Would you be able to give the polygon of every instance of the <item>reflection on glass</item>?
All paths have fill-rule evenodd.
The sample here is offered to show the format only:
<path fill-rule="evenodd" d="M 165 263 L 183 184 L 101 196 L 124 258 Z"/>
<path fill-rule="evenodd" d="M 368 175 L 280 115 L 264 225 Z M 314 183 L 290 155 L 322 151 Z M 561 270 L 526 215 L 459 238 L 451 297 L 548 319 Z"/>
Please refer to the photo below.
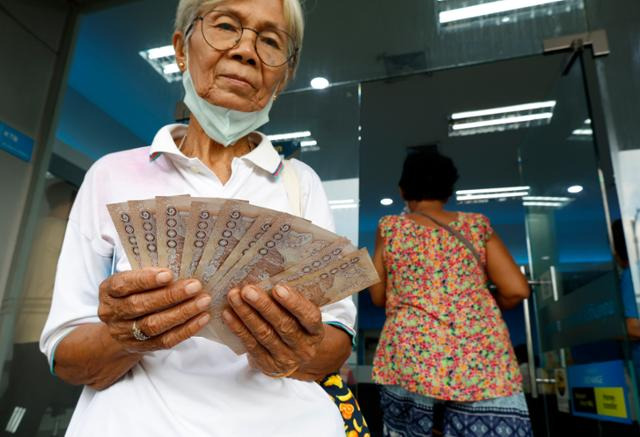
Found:
<path fill-rule="evenodd" d="M 8 343 L 12 348 L 6 370 L 1 376 L 5 383 L 0 394 L 0 424 L 10 435 L 23 436 L 33 436 L 40 432 L 52 435 L 65 429 L 80 392 L 79 388 L 68 385 L 51 375 L 47 361 L 38 348 L 39 338 L 49 312 L 58 255 L 61 248 L 68 217 L 76 188 L 56 178 L 49 176 L 42 205 L 42 213 L 33 240 L 22 292 L 16 300 L 5 300 L 2 305 L 3 341 L 7 340 L 5 335 L 11 334 L 13 340 Z"/>

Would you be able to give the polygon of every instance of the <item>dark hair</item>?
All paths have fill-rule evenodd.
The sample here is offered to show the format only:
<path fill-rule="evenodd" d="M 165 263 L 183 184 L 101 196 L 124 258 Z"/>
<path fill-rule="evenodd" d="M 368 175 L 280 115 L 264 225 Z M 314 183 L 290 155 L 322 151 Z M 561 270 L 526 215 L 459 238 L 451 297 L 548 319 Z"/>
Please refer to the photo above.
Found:
<path fill-rule="evenodd" d="M 404 200 L 408 201 L 431 200 L 438 200 L 445 201 L 453 194 L 454 186 L 460 176 L 452 160 L 436 151 L 420 151 L 418 152 L 410 153 L 406 158 L 404 163 L 399 185 L 403 193 Z"/>
<path fill-rule="evenodd" d="M 630 263 L 629 262 L 625 239 L 624 235 L 623 226 L 621 219 L 618 219 L 612 222 L 612 232 L 614 247 L 614 249 L 619 258 L 626 264 Z"/>

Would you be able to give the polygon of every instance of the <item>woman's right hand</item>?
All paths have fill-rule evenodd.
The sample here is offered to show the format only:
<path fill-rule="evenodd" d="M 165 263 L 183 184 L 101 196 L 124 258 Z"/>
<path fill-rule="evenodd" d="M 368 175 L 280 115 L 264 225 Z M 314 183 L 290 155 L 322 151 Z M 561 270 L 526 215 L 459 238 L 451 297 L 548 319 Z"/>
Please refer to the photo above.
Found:
<path fill-rule="evenodd" d="M 202 292 L 202 284 L 196 279 L 186 279 L 172 282 L 172 274 L 168 269 L 152 268 L 138 270 L 116 273 L 101 283 L 99 291 L 99 304 L 98 313 L 100 320 L 106 324 L 113 339 L 121 345 L 127 352 L 136 353 L 170 348 L 194 335 L 208 323 L 210 316 L 207 311 L 212 297 Z M 134 321 L 136 327 L 149 339 L 141 340 L 134 338 Z"/>

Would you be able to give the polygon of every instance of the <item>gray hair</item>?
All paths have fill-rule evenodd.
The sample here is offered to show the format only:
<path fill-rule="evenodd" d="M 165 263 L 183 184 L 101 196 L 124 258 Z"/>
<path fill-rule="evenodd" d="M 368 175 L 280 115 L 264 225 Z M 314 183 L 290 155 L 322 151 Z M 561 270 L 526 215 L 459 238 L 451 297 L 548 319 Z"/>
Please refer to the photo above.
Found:
<path fill-rule="evenodd" d="M 303 39 L 304 31 L 304 16 L 300 0 L 283 0 L 284 15 L 287 31 L 292 37 L 297 50 L 296 54 L 292 59 L 290 66 L 291 71 L 295 72 L 299 62 Z M 212 7 L 224 0 L 180 0 L 177 9 L 175 21 L 175 31 L 180 31 L 186 36 L 189 27 L 201 11 L 206 7 Z"/>

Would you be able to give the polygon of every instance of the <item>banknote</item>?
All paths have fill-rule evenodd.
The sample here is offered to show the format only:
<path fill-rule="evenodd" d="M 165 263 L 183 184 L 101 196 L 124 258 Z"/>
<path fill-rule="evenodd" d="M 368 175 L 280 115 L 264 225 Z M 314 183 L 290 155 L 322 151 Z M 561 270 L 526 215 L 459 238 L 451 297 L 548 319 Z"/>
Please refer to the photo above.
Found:
<path fill-rule="evenodd" d="M 201 280 L 205 289 L 209 289 L 209 283 L 214 275 L 223 264 L 228 257 L 259 217 L 266 215 L 270 215 L 269 210 L 252 205 L 248 203 L 233 200 L 229 200 L 224 203 L 221 209 L 211 234 L 209 243 L 206 247 L 202 254 L 201 258 L 193 276 Z"/>
<path fill-rule="evenodd" d="M 271 228 L 282 214 L 272 210 L 270 214 L 263 214 L 258 217 L 249 229 L 236 245 L 236 246 L 229 254 L 224 262 L 211 278 L 209 282 L 211 291 L 216 284 L 221 284 L 223 279 L 230 270 L 237 265 L 239 260 L 261 240 Z"/>
<path fill-rule="evenodd" d="M 313 273 L 307 274 L 292 282 L 286 283 L 289 287 L 298 292 L 315 304 L 320 307 L 337 302 L 381 281 L 366 249 L 362 249 L 334 260 Z M 221 315 L 226 305 L 219 307 L 213 307 L 211 312 L 212 317 L 207 327 L 206 337 L 226 345 L 239 355 L 247 351 L 240 340 L 224 323 Z M 282 281 L 274 281 L 270 279 L 262 283 L 265 291 L 270 292 L 276 285 L 285 283 Z"/>
<path fill-rule="evenodd" d="M 291 288 L 300 293 L 315 304 L 321 307 L 336 302 L 379 282 L 380 279 L 366 248 L 364 248 L 347 255 L 328 264 L 320 270 L 300 278 L 287 284 Z M 276 282 L 271 284 L 275 286 Z"/>
<path fill-rule="evenodd" d="M 236 264 L 234 268 L 227 273 L 218 286 L 229 289 L 250 284 L 256 284 L 284 271 L 298 263 L 317 254 L 340 238 L 336 234 L 314 225 L 310 222 L 295 216 L 283 214 L 256 244 L 248 250 Z"/>
<path fill-rule="evenodd" d="M 187 222 L 189 217 L 192 198 L 188 195 L 181 195 L 177 196 L 158 196 L 154 199 L 157 205 L 157 222 L 159 254 L 159 266 L 169 268 L 172 272 L 175 278 L 180 278 L 180 269 Z"/>
<path fill-rule="evenodd" d="M 347 238 L 339 238 L 333 243 L 322 250 L 315 255 L 307 259 L 280 273 L 270 277 L 257 284 L 258 287 L 268 291 L 271 288 L 272 284 L 292 282 L 311 273 L 313 273 L 324 267 L 328 264 L 358 250 Z"/>
<path fill-rule="evenodd" d="M 212 318 L 210 323 L 220 339 L 235 352 L 241 351 L 240 344 L 235 337 L 222 321 L 221 315 L 227 304 L 227 295 L 230 289 L 250 284 L 256 284 L 288 269 L 303 260 L 312 257 L 317 254 L 340 238 L 336 234 L 314 225 L 310 222 L 294 216 L 284 214 L 279 217 L 265 234 L 250 248 L 246 252 L 236 264 L 220 281 L 213 283 L 211 290 L 212 297 L 211 310 Z"/>
<path fill-rule="evenodd" d="M 127 202 L 108 204 L 107 207 L 109 213 L 132 269 L 138 269 L 142 268 L 142 264 L 140 256 L 140 252 L 135 234 L 135 229 L 129 211 L 129 207 Z"/>
<path fill-rule="evenodd" d="M 186 232 L 181 260 L 180 275 L 185 278 L 193 277 L 214 229 L 216 221 L 222 207 L 227 199 L 219 199 L 213 198 L 197 201 L 191 201 L 189 217 L 186 227 Z"/>
<path fill-rule="evenodd" d="M 128 202 L 131 219 L 135 229 L 135 233 L 139 248 L 142 267 L 147 267 L 158 266 L 158 251 L 156 221 L 156 204 L 155 199 L 147 199 L 143 200 L 132 200 Z"/>

